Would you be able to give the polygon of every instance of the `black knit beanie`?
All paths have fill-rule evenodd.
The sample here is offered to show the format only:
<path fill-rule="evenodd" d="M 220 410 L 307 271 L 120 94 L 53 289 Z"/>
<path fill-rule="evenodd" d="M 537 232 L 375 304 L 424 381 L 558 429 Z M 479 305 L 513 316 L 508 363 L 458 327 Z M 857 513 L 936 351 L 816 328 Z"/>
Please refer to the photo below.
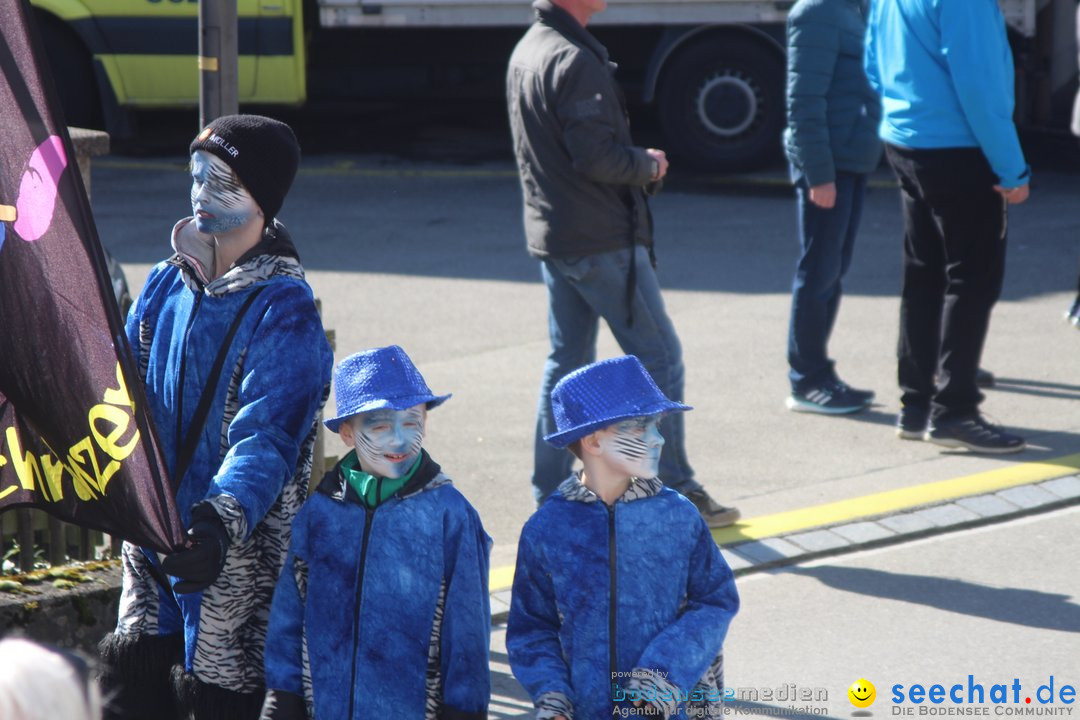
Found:
<path fill-rule="evenodd" d="M 200 149 L 216 156 L 229 165 L 260 207 L 268 223 L 277 215 L 296 174 L 300 158 L 300 149 L 292 129 L 286 124 L 268 117 L 250 114 L 220 116 L 202 130 L 190 145 L 189 155 Z"/>

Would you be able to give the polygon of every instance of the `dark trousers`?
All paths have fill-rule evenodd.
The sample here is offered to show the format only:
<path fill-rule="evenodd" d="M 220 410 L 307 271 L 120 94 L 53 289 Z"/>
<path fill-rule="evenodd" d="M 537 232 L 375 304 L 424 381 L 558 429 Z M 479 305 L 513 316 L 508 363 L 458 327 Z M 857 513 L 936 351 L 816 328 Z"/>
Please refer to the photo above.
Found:
<path fill-rule="evenodd" d="M 974 383 L 993 306 L 1000 294 L 1004 272 L 1007 220 L 1005 199 L 993 189 L 996 179 L 981 151 L 976 148 L 918 150 L 886 145 L 886 154 L 899 182 L 904 222 L 903 269 L 898 356 L 898 378 L 904 406 L 930 409 L 932 421 L 942 422 L 974 416 L 983 397 Z"/>
<path fill-rule="evenodd" d="M 796 392 L 805 392 L 837 378 L 827 346 L 837 315 L 842 294 L 842 281 L 850 265 L 864 200 L 867 178 L 864 174 L 840 172 L 836 176 L 836 203 L 832 209 L 819 208 L 809 200 L 809 189 L 804 178 L 796 184 L 800 254 L 793 281 L 787 352 L 791 389 Z"/>

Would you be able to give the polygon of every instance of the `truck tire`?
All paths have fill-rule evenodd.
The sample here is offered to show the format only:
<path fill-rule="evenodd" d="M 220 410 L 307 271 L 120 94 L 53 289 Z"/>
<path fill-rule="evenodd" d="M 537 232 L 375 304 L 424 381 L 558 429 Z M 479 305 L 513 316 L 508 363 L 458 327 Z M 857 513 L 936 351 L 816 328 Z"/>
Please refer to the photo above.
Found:
<path fill-rule="evenodd" d="M 763 40 L 724 34 L 707 36 L 697 40 L 671 58 L 661 76 L 658 94 L 658 113 L 669 151 L 675 158 L 702 170 L 717 171 L 750 170 L 770 163 L 778 158 L 785 119 L 784 95 L 785 67 L 781 55 Z"/>
<path fill-rule="evenodd" d="M 40 33 L 56 89 L 67 125 L 95 129 L 103 129 L 103 118 L 97 84 L 93 71 L 93 59 L 77 35 L 60 21 L 49 15 L 39 12 L 37 18 Z"/>

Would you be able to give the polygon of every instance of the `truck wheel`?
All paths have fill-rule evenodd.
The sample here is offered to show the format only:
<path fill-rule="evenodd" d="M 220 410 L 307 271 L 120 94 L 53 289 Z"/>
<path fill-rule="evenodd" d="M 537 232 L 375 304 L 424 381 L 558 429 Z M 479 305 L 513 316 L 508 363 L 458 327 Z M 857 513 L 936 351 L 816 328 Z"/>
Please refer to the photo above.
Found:
<path fill-rule="evenodd" d="M 660 120 L 670 152 L 679 159 L 700 169 L 720 171 L 747 170 L 767 164 L 778 156 L 785 119 L 784 94 L 784 63 L 779 54 L 760 42 L 748 38 L 725 35 L 707 37 L 697 41 L 674 56 L 662 74 L 658 97 Z"/>
<path fill-rule="evenodd" d="M 39 12 L 37 18 L 40 32 L 56 89 L 67 125 L 95 129 L 103 129 L 103 121 L 97 84 L 93 72 L 93 59 L 76 34 L 59 20 Z"/>

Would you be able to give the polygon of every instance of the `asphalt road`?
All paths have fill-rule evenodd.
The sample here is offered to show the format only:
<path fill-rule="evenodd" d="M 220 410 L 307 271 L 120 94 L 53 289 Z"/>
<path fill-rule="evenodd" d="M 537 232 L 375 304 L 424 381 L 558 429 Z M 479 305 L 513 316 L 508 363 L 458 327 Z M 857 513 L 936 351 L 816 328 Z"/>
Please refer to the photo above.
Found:
<path fill-rule="evenodd" d="M 900 218 L 896 193 L 883 171 L 871 189 L 831 348 L 846 381 L 878 391 L 878 404 L 864 413 L 843 417 L 806 416 L 785 411 L 788 290 L 796 253 L 794 205 L 781 168 L 742 178 L 691 176 L 674 166 L 667 189 L 654 202 L 660 277 L 669 311 L 682 337 L 687 368 L 688 448 L 699 478 L 719 501 L 737 505 L 749 517 L 984 471 L 1016 462 L 1042 462 L 1080 451 L 1080 391 L 1075 360 L 1080 334 L 1060 319 L 1076 287 L 1080 176 L 1036 168 L 1031 201 L 1011 211 L 1009 260 L 1004 295 L 995 312 L 983 363 L 1000 378 L 983 407 L 995 420 L 1029 437 L 1030 449 L 1017 456 L 993 458 L 941 452 L 936 446 L 896 440 L 891 428 L 898 405 L 895 371 L 900 253 Z M 518 529 L 533 509 L 529 482 L 535 403 L 547 344 L 546 303 L 536 261 L 525 254 L 517 179 L 509 160 L 435 162 L 443 155 L 343 154 L 309 154 L 280 216 L 293 233 L 324 311 L 325 325 L 336 332 L 338 358 L 364 348 L 397 342 L 410 353 L 435 391 L 455 393 L 430 419 L 427 446 L 476 506 L 495 542 L 493 566 L 512 565 Z M 168 231 L 174 221 L 189 212 L 185 145 L 158 158 L 111 156 L 95 163 L 92 202 L 102 241 L 123 264 L 136 291 L 152 263 L 168 255 Z M 601 333 L 600 357 L 619 353 L 609 335 Z M 326 452 L 335 456 L 346 448 L 330 437 Z"/>

